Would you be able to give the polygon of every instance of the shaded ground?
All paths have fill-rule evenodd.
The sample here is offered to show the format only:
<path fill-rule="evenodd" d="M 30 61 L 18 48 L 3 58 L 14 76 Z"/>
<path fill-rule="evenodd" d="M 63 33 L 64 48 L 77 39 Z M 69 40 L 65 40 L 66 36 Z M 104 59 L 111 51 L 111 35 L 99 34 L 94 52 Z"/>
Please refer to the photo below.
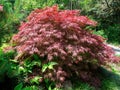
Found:
<path fill-rule="evenodd" d="M 99 88 L 95 88 L 92 86 L 90 86 L 90 85 L 83 82 L 78 81 L 78 79 L 74 80 L 75 84 L 73 82 L 72 84 L 69 82 L 67 82 L 66 87 L 68 87 L 63 90 L 120 90 L 120 75 L 113 73 L 115 72 L 110 71 L 103 67 L 99 67 L 98 70 L 98 72 L 102 78 L 101 79 L 101 86 Z"/>

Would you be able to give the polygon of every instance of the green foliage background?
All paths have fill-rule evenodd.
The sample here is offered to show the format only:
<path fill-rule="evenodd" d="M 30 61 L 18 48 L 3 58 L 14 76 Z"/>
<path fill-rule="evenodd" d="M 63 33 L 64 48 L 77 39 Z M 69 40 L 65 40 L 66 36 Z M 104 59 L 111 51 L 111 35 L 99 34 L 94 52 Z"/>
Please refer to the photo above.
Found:
<path fill-rule="evenodd" d="M 25 17 L 33 10 L 37 8 L 43 8 L 47 6 L 51 6 L 55 4 L 57 4 L 60 8 L 61 9 L 71 9 L 69 10 L 77 9 L 81 11 L 81 14 L 86 15 L 91 18 L 97 21 L 98 22 L 98 26 L 94 29 L 95 34 L 101 35 L 106 38 L 109 43 L 116 43 L 120 44 L 120 0 L 0 0 L 0 5 L 3 5 L 4 7 L 4 11 L 2 12 L 0 12 L 0 46 L 4 45 L 2 44 L 4 43 L 8 43 L 10 40 L 13 34 L 16 34 L 14 33 L 18 32 L 18 28 L 20 24 L 21 21 L 26 21 Z M 25 65 L 24 68 L 19 65 L 14 59 L 14 58 L 16 54 L 17 53 L 13 52 L 4 53 L 2 49 L 0 51 L 0 82 L 3 82 L 4 80 L 4 76 L 6 75 L 10 77 L 8 78 L 17 77 L 22 78 L 21 73 L 25 73 L 23 74 L 27 79 L 27 73 L 30 72 L 31 72 L 31 68 L 35 65 L 40 63 L 37 62 L 37 59 L 33 62 L 32 63 L 26 62 L 23 63 L 29 63 Z M 19 83 L 15 88 L 15 90 L 40 90 L 34 85 L 23 87 L 24 82 L 23 84 Z M 108 90 L 105 88 L 108 88 L 110 90 L 114 90 L 113 87 L 116 85 L 114 82 L 111 83 L 107 80 L 102 83 L 104 84 L 102 88 L 104 90 Z M 81 83 L 79 86 L 81 85 L 83 86 L 79 87 L 73 90 L 79 90 L 79 88 L 85 90 L 92 90 L 93 88 L 86 84 L 83 85 Z M 36 78 L 32 80 L 32 82 L 36 83 L 38 82 Z M 113 88 L 112 89 L 106 85 L 108 84 L 109 85 L 115 85 L 110 87 L 112 87 Z M 47 83 L 48 85 L 49 90 L 50 90 L 49 83 Z M 21 79 L 17 81 L 20 82 L 23 80 Z M 120 89 L 116 89 L 115 87 L 115 90 L 119 90 Z M 87 87 L 89 89 L 84 89 Z M 59 89 L 54 89 L 57 90 Z"/>

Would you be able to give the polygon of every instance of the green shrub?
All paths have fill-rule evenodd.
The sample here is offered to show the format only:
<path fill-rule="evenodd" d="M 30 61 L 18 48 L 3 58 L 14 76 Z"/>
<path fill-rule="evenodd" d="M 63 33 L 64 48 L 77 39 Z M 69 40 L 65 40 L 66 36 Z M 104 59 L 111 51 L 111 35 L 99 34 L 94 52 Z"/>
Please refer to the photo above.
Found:
<path fill-rule="evenodd" d="M 115 43 L 120 43 L 120 25 L 119 24 L 115 24 L 110 26 L 104 31 L 108 39 L 108 42 Z"/>
<path fill-rule="evenodd" d="M 104 30 L 97 30 L 99 31 L 94 31 L 94 34 L 99 35 L 105 38 L 106 39 L 107 39 L 107 35 L 105 34 Z"/>
<path fill-rule="evenodd" d="M 4 81 L 4 79 L 5 77 L 3 76 L 8 76 L 10 78 L 14 77 L 16 74 L 17 73 L 13 70 L 11 69 L 15 66 L 9 61 L 13 59 L 14 59 L 15 55 L 14 56 L 15 52 L 11 51 L 13 52 L 9 52 L 5 53 L 1 50 L 0 51 L 0 82 Z"/>
<path fill-rule="evenodd" d="M 19 84 L 13 89 L 16 90 L 43 90 L 39 88 L 39 89 L 37 88 L 39 87 L 33 86 L 29 86 L 23 87 L 23 84 L 21 83 Z"/>
<path fill-rule="evenodd" d="M 17 32 L 17 29 L 20 22 L 19 22 L 23 17 L 24 16 L 22 12 L 21 14 L 20 10 L 22 9 L 18 8 L 22 6 L 21 5 L 16 3 L 20 0 L 15 0 L 15 3 L 11 4 L 13 3 L 9 2 L 9 0 L 1 0 L 0 3 L 2 6 L 3 4 L 3 12 L 0 12 L 0 44 L 4 42 L 9 42 L 10 39 L 13 33 Z M 14 8 L 17 7 L 17 9 Z"/>

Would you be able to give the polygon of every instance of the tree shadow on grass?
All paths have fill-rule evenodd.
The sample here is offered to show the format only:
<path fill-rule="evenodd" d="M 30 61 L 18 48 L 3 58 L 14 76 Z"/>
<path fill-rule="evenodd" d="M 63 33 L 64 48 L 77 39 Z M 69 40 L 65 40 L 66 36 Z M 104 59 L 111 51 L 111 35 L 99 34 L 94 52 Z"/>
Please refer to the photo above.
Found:
<path fill-rule="evenodd" d="M 106 68 L 102 67 L 97 67 L 99 68 L 95 71 L 96 77 L 97 75 L 100 79 L 101 83 L 100 87 L 96 87 L 92 85 L 91 85 L 88 83 L 82 81 L 76 77 L 76 80 L 75 77 L 73 79 L 72 77 L 73 81 L 72 85 L 69 86 L 72 86 L 72 89 L 69 90 L 120 90 L 120 75 L 116 74 L 113 72 L 107 70 Z M 67 90 L 69 89 L 64 89 Z M 93 81 L 94 83 L 94 80 Z"/>
<path fill-rule="evenodd" d="M 120 75 L 113 73 L 115 72 L 108 71 L 106 68 L 100 67 L 99 66 L 98 71 L 100 74 L 102 78 L 101 77 L 102 84 L 100 88 L 100 90 L 120 90 Z"/>

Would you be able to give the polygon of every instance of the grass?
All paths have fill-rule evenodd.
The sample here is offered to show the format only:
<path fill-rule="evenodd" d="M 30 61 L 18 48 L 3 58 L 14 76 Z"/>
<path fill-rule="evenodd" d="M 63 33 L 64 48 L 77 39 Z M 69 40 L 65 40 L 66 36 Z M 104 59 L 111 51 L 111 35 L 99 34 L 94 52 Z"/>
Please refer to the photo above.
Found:
<path fill-rule="evenodd" d="M 75 85 L 77 86 L 72 89 L 73 90 L 95 90 L 95 88 L 86 83 L 81 82 L 77 82 L 79 83 Z"/>
<path fill-rule="evenodd" d="M 102 81 L 102 85 L 101 90 L 120 90 L 120 86 L 118 86 L 116 82 L 110 79 L 106 79 Z"/>
<path fill-rule="evenodd" d="M 104 77 L 104 79 L 102 81 L 102 85 L 100 89 L 101 90 L 120 90 L 120 82 L 119 84 L 120 80 L 120 72 L 117 67 L 119 67 L 117 65 L 113 64 L 111 64 L 112 69 L 111 70 L 111 71 L 104 68 L 103 67 L 103 72 L 102 73 Z"/>

